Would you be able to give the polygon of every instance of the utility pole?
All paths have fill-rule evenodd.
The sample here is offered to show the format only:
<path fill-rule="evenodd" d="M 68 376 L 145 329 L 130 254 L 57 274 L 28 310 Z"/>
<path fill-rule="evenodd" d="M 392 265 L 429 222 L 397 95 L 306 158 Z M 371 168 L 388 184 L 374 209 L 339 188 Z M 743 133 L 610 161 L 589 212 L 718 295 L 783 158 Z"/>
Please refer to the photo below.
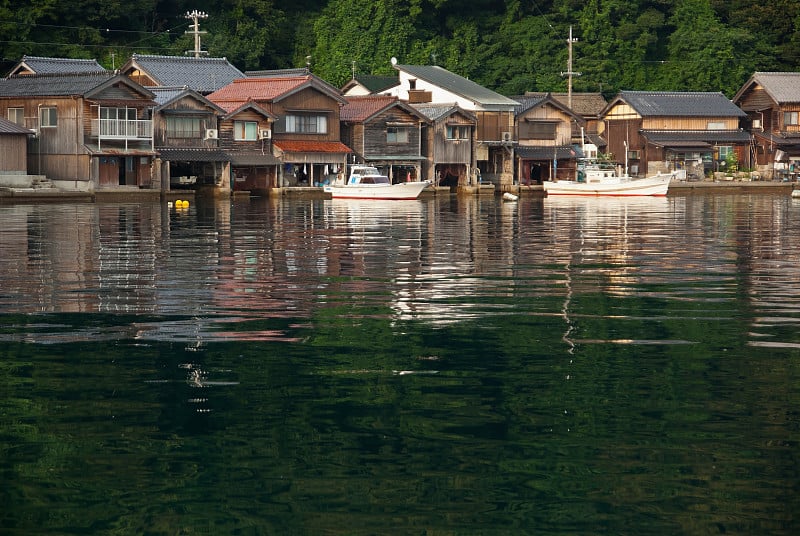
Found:
<path fill-rule="evenodd" d="M 184 32 L 187 34 L 193 34 L 194 38 L 194 51 L 186 51 L 186 54 L 193 54 L 195 58 L 197 58 L 208 53 L 205 51 L 201 50 L 201 44 L 200 35 L 208 32 L 199 30 L 199 19 L 204 19 L 208 17 L 207 13 L 196 10 L 185 13 L 185 18 L 192 20 L 192 30 Z"/>
<path fill-rule="evenodd" d="M 578 41 L 578 39 L 572 37 L 572 26 L 570 26 L 569 33 L 569 37 L 567 41 L 568 45 L 568 68 L 566 72 L 561 72 L 561 76 L 568 76 L 568 107 L 572 109 L 572 76 L 579 76 L 583 73 L 577 72 L 573 72 L 572 68 L 573 58 L 573 43 Z"/>

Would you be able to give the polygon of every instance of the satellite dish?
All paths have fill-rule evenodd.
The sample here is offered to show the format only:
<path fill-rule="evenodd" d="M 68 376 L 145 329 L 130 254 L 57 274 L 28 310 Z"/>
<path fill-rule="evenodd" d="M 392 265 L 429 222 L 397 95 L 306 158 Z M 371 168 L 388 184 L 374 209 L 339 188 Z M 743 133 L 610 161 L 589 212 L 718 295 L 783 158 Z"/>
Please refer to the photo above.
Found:
<path fill-rule="evenodd" d="M 392 66 L 397 65 L 397 58 L 395 57 L 391 57 L 391 61 L 390 59 Z"/>

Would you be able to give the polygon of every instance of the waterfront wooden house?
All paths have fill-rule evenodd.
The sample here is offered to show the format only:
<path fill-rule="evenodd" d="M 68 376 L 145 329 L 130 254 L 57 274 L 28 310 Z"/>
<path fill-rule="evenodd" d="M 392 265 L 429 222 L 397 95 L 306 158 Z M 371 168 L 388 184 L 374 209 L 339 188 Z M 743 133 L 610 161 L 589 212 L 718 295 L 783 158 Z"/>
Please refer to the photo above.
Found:
<path fill-rule="evenodd" d="M 470 175 L 470 170 L 478 170 L 473 165 L 475 160 L 474 151 L 474 142 L 477 125 L 477 117 L 472 113 L 462 109 L 456 104 L 419 103 L 411 105 L 429 121 L 429 127 L 424 129 L 421 141 L 422 153 L 426 158 L 422 179 L 431 180 L 436 186 L 447 186 L 454 188 L 464 184 L 465 178 Z"/>
<path fill-rule="evenodd" d="M 605 140 L 602 136 L 604 127 L 601 116 L 608 103 L 602 94 L 598 92 L 574 92 L 570 94 L 565 92 L 553 92 L 549 95 L 583 120 L 572 122 L 572 143 L 579 146 L 594 145 L 600 153 L 606 152 Z M 594 154 L 584 156 L 593 157 L 598 156 Z M 525 93 L 529 95 L 533 93 Z"/>
<path fill-rule="evenodd" d="M 474 137 L 474 148 L 473 159 L 463 175 L 459 176 L 459 184 L 474 184 L 479 174 L 485 182 L 492 182 L 503 190 L 511 186 L 514 178 L 514 110 L 518 103 L 487 88 L 438 66 L 426 66 L 393 64 L 399 75 L 399 85 L 389 89 L 389 93 L 413 104 L 456 104 L 460 109 L 475 115 L 477 122 Z"/>
<path fill-rule="evenodd" d="M 155 155 L 152 132 L 152 110 L 155 105 L 153 94 L 125 76 L 111 72 L 78 73 L 17 76 L 0 81 L 0 115 L 36 132 L 28 146 L 28 169 L 30 173 L 45 175 L 60 188 L 86 191 L 99 188 L 125 186 L 147 188 L 151 186 L 151 165 Z"/>
<path fill-rule="evenodd" d="M 611 100 L 602 114 L 608 151 L 613 159 L 628 167 L 630 175 L 649 175 L 677 170 L 685 170 L 688 178 L 702 178 L 706 172 L 724 170 L 727 154 L 735 153 L 744 167 L 748 165 L 750 134 L 741 128 L 740 122 L 746 114 L 721 92 L 669 92 L 623 91 Z"/>
<path fill-rule="evenodd" d="M 347 96 L 347 103 L 341 109 L 341 134 L 343 143 L 352 149 L 357 163 L 376 166 L 396 183 L 410 180 L 417 181 L 424 176 L 423 163 L 425 159 L 421 152 L 422 131 L 427 120 L 420 112 L 396 97 L 384 95 Z"/>
<path fill-rule="evenodd" d="M 352 150 L 340 141 L 340 109 L 346 102 L 337 89 L 306 70 L 300 73 L 294 70 L 250 73 L 248 77 L 236 80 L 207 97 L 227 112 L 220 125 L 220 136 L 241 152 L 243 146 L 248 146 L 251 156 L 258 151 L 265 157 L 274 156 L 277 173 L 273 181 L 267 174 L 266 188 L 294 186 L 318 186 L 332 179 L 345 168 Z M 242 167 L 233 164 L 234 173 Z"/>
<path fill-rule="evenodd" d="M 755 162 L 768 175 L 785 176 L 800 166 L 800 72 L 756 72 L 751 77 L 734 96 L 733 100 L 747 115 L 746 123 L 753 137 L 753 157 Z"/>
<path fill-rule="evenodd" d="M 574 179 L 576 175 L 576 158 L 581 155 L 574 144 L 572 124 L 584 125 L 583 119 L 549 94 L 549 93 L 534 95 L 530 94 L 511 98 L 519 103 L 515 110 L 515 135 L 518 144 L 515 151 L 516 157 L 516 174 L 520 184 L 526 185 L 556 178 Z"/>
<path fill-rule="evenodd" d="M 219 118 L 226 112 L 194 90 L 186 88 L 170 88 L 158 87 L 151 89 L 158 104 L 153 113 L 153 127 L 154 145 L 158 155 L 156 170 L 163 188 L 178 189 L 194 189 L 203 185 L 215 186 L 222 191 L 229 190 L 229 156 L 219 148 L 218 130 L 219 126 Z"/>

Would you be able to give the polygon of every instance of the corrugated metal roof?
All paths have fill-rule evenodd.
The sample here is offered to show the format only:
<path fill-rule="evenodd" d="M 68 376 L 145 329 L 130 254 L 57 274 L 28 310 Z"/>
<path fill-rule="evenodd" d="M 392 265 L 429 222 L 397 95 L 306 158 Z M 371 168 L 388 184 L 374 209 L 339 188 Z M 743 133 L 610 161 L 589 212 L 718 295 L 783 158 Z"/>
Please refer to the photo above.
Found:
<path fill-rule="evenodd" d="M 552 160 L 554 156 L 558 159 L 573 159 L 581 156 L 572 146 L 546 147 L 516 146 L 515 150 L 516 154 L 523 159 L 546 160 Z"/>
<path fill-rule="evenodd" d="M 721 92 L 659 92 L 637 91 L 622 91 L 615 100 L 620 99 L 628 104 L 643 117 L 654 116 L 719 117 L 723 116 L 736 117 L 743 117 L 747 115 Z"/>
<path fill-rule="evenodd" d="M 133 54 L 130 63 L 143 71 L 161 86 L 186 86 L 201 93 L 209 93 L 227 85 L 236 79 L 245 77 L 244 73 L 228 62 L 227 58 L 169 56 Z"/>
<path fill-rule="evenodd" d="M 776 103 L 800 103 L 800 72 L 756 72 L 753 76 L 753 80 L 764 88 L 765 91 L 774 99 Z"/>
<path fill-rule="evenodd" d="M 514 107 L 517 103 L 510 99 L 472 81 L 438 66 L 397 65 L 395 68 L 419 79 L 425 80 L 433 85 L 449 91 L 455 94 L 485 106 L 501 105 Z"/>
<path fill-rule="evenodd" d="M 346 86 L 350 86 L 356 83 L 360 84 L 370 92 L 373 93 L 378 93 L 389 89 L 399 84 L 399 78 L 395 76 L 361 75 L 357 75 L 354 79 L 347 83 Z"/>
<path fill-rule="evenodd" d="M 228 154 L 223 151 L 218 149 L 198 148 L 161 148 L 157 150 L 163 160 L 178 162 L 225 162 L 230 160 Z"/>

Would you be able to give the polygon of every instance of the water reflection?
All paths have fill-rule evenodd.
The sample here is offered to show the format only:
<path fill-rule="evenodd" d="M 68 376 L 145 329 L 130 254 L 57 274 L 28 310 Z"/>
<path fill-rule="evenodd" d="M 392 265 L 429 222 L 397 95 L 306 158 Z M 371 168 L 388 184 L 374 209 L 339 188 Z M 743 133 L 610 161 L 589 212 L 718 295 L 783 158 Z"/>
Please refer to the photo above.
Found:
<path fill-rule="evenodd" d="M 773 196 L 702 196 L 659 199 L 521 199 L 515 203 L 456 196 L 404 203 L 261 200 L 197 203 L 181 212 L 159 204 L 0 206 L 0 376 L 2 505 L 0 527 L 9 534 L 98 532 L 337 533 L 376 534 L 398 526 L 403 533 L 708 533 L 783 534 L 795 532 L 798 420 L 797 366 L 800 313 L 797 260 L 800 254 L 800 203 Z"/>

